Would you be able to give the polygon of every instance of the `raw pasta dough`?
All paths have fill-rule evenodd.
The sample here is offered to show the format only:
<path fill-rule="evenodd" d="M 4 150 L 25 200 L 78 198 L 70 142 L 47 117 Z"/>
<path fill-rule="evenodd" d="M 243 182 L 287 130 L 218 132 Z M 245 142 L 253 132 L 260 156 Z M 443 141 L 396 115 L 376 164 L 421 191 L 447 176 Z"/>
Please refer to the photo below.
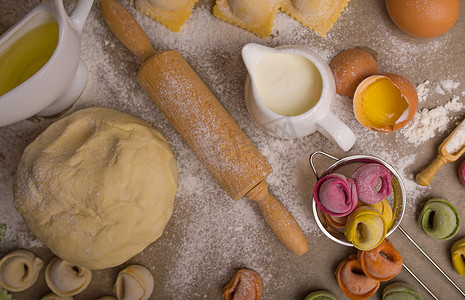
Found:
<path fill-rule="evenodd" d="M 136 9 L 148 15 L 153 18 L 158 22 L 164 25 L 168 28 L 175 32 L 178 32 L 183 24 L 187 21 L 192 11 L 194 4 L 199 0 L 135 0 L 135 5 Z"/>
<path fill-rule="evenodd" d="M 281 9 L 288 14 L 304 25 L 308 27 L 323 37 L 326 36 L 327 31 L 331 28 L 338 18 L 341 13 L 348 4 L 349 0 L 282 0 Z"/>
<path fill-rule="evenodd" d="M 214 15 L 218 18 L 236 25 L 254 33 L 255 34 L 260 37 L 265 37 L 269 36 L 272 30 L 274 20 L 279 8 L 280 0 L 262 0 L 258 1 L 242 0 L 217 0 L 213 9 Z"/>
<path fill-rule="evenodd" d="M 102 269 L 119 265 L 140 252 L 148 245 L 160 237 L 172 213 L 177 184 L 177 170 L 176 161 L 165 138 L 157 131 L 144 121 L 127 114 L 104 108 L 89 108 L 77 112 L 54 123 L 26 148 L 19 163 L 14 186 L 14 197 L 15 205 L 34 235 L 53 251 L 56 255 L 73 264 L 92 269 Z"/>

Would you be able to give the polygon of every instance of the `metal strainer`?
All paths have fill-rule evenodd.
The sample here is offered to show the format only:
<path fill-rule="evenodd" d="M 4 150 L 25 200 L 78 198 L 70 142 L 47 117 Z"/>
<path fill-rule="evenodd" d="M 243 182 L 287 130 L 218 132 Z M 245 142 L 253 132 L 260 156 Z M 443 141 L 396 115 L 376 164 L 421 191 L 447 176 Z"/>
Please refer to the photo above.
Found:
<path fill-rule="evenodd" d="M 399 226 L 404 215 L 406 200 L 406 194 L 405 187 L 400 176 L 394 168 L 384 161 L 376 157 L 368 155 L 355 155 L 340 159 L 322 151 L 316 151 L 310 155 L 309 160 L 310 165 L 317 179 L 318 180 L 327 175 L 334 173 L 338 173 L 350 178 L 356 168 L 363 163 L 379 163 L 388 169 L 393 175 L 391 179 L 393 189 L 393 193 L 386 199 L 392 207 L 393 213 L 395 220 L 393 224 L 388 230 L 386 237 L 388 236 L 398 228 L 407 238 L 434 266 L 465 298 L 465 293 L 455 283 L 426 253 L 407 233 L 401 226 Z M 340 244 L 353 247 L 353 244 L 346 239 L 342 230 L 331 225 L 326 219 L 323 212 L 319 209 L 313 197 L 312 206 L 313 214 L 316 222 L 321 231 L 330 239 Z M 320 176 L 314 165 L 315 157 L 319 155 L 324 156 L 335 161 Z M 403 263 L 405 270 L 413 276 L 418 282 L 434 299 L 438 299 L 412 271 Z"/>
<path fill-rule="evenodd" d="M 393 216 L 395 221 L 388 230 L 386 237 L 390 235 L 399 225 L 404 214 L 406 202 L 406 192 L 400 176 L 394 168 L 384 161 L 376 157 L 367 155 L 355 155 L 340 159 L 321 151 L 316 151 L 309 158 L 310 164 L 314 173 L 318 180 L 322 177 L 334 173 L 342 174 L 349 178 L 355 169 L 363 163 L 379 163 L 388 169 L 393 175 L 392 179 L 393 193 L 386 199 L 389 203 L 393 211 Z M 314 199 L 313 198 L 312 205 L 313 212 L 317 224 L 323 233 L 332 240 L 340 244 L 348 246 L 354 246 L 345 238 L 343 230 L 333 227 L 326 219 L 323 212 L 318 207 Z M 334 160 L 336 161 L 331 165 L 320 175 L 318 173 L 314 165 L 314 160 L 316 155 L 322 155 Z"/>

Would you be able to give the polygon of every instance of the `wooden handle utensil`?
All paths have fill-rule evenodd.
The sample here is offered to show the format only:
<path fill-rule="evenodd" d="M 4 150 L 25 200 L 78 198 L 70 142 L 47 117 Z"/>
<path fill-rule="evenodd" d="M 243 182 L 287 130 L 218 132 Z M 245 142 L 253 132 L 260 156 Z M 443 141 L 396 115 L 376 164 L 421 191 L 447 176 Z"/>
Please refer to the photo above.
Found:
<path fill-rule="evenodd" d="M 459 129 L 463 124 L 465 127 L 464 119 L 454 130 L 440 145 L 438 149 L 438 154 L 436 158 L 427 168 L 422 171 L 416 176 L 416 180 L 418 184 L 425 186 L 429 185 L 435 175 L 442 165 L 448 162 L 452 162 L 457 160 L 465 151 L 465 143 L 462 145 L 460 150 L 454 153 L 450 154 L 447 149 L 447 146 L 456 135 Z"/>
<path fill-rule="evenodd" d="M 194 71 L 177 51 L 171 50 L 157 52 L 153 48 L 148 38 L 140 26 L 126 10 L 114 0 L 102 0 L 99 6 L 109 27 L 126 47 L 139 57 L 143 62 L 138 74 L 139 82 L 159 108 L 222 186 L 235 201 L 244 196 L 256 201 L 267 223 L 283 244 L 299 256 L 308 250 L 308 243 L 300 227 L 288 210 L 275 198 L 268 191 L 268 183 L 264 180 L 272 171 L 271 167 L 266 160 Z"/>

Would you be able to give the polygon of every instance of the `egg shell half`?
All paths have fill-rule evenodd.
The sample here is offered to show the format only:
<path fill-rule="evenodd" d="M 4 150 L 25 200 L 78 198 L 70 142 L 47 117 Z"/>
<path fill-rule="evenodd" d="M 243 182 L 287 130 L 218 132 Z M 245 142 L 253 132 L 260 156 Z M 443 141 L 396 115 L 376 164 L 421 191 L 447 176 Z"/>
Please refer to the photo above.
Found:
<path fill-rule="evenodd" d="M 357 120 L 364 126 L 375 131 L 386 132 L 390 132 L 398 130 L 408 124 L 414 116 L 418 107 L 418 96 L 415 87 L 406 78 L 396 74 L 388 73 L 383 73 L 379 75 L 374 75 L 367 78 L 360 83 L 357 88 L 354 95 L 353 104 L 354 113 Z M 388 78 L 400 91 L 402 96 L 408 103 L 408 111 L 405 118 L 399 122 L 397 122 L 393 125 L 389 125 L 378 129 L 366 116 L 363 109 L 363 94 L 367 87 L 382 78 Z"/>
<path fill-rule="evenodd" d="M 360 49 L 355 48 L 345 50 L 335 56 L 332 60 L 329 65 L 334 77 L 336 86 L 336 94 L 343 95 L 352 98 L 354 97 L 354 93 L 358 85 L 366 78 L 372 75 L 378 74 L 379 72 L 378 66 L 375 58 L 369 53 Z"/>

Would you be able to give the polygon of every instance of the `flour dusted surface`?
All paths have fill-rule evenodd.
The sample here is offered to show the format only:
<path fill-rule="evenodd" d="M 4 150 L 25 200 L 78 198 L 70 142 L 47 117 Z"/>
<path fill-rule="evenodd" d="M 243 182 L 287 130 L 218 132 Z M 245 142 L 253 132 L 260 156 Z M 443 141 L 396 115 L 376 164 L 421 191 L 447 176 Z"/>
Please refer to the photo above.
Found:
<path fill-rule="evenodd" d="M 134 9 L 131 1 L 120 1 L 134 15 L 148 35 L 156 50 L 175 49 L 180 52 L 273 167 L 273 173 L 267 178 L 271 191 L 293 214 L 309 241 L 310 251 L 300 258 L 286 250 L 267 227 L 254 202 L 244 199 L 233 201 L 214 179 L 139 85 L 136 78 L 140 63 L 109 31 L 102 18 L 96 1 L 84 28 L 81 50 L 89 72 L 87 86 L 72 110 L 94 106 L 114 108 L 144 119 L 166 136 L 178 160 L 179 182 L 173 216 L 161 238 L 150 245 L 131 261 L 148 266 L 155 278 L 154 295 L 166 299 L 218 299 L 222 288 L 238 268 L 247 267 L 256 270 L 263 279 L 264 291 L 263 299 L 303 299 L 309 291 L 325 288 L 343 298 L 332 273 L 338 261 L 353 253 L 353 249 L 337 245 L 320 233 L 313 219 L 310 206 L 315 177 L 308 163 L 309 154 L 320 149 L 338 157 L 359 154 L 374 155 L 393 165 L 403 178 L 407 191 L 407 209 L 402 226 L 417 235 L 425 245 L 430 246 L 415 229 L 415 219 L 418 208 L 429 196 L 446 197 L 461 209 L 459 183 L 452 181 L 455 194 L 447 193 L 450 187 L 433 182 L 431 187 L 419 187 L 413 178 L 435 155 L 439 144 L 463 117 L 464 110 L 447 109 L 446 104 L 455 96 L 461 96 L 455 104 L 462 103 L 465 94 L 463 71 L 465 64 L 452 55 L 458 39 L 453 32 L 434 39 L 415 39 L 399 32 L 384 10 L 383 1 L 351 1 L 325 38 L 319 37 L 282 12 L 277 14 L 272 37 L 263 39 L 212 16 L 213 1 L 200 1 L 194 8 L 192 15 L 179 33 L 174 33 Z M 239 51 L 249 41 L 274 47 L 289 44 L 306 46 L 316 51 L 328 62 L 342 50 L 361 45 L 376 50 L 380 71 L 401 74 L 417 86 L 428 80 L 418 111 L 443 107 L 447 110 L 447 121 L 443 131 L 436 130 L 434 135 L 415 145 L 400 132 L 381 134 L 365 128 L 354 118 L 350 99 L 338 96 L 332 106 L 334 114 L 345 122 L 358 137 L 354 148 L 345 153 L 319 133 L 295 140 L 282 140 L 269 136 L 256 125 L 247 112 L 243 98 L 243 89 L 246 73 Z M 0 246 L 0 254 L 19 248 L 42 246 L 27 230 L 12 204 L 12 178 L 23 149 L 56 118 L 43 119 L 33 118 L 0 129 L 0 210 L 6 212 L 4 221 L 8 226 L 7 236 Z M 105 292 L 110 295 L 116 269 L 96 273 L 90 287 L 74 299 L 93 299 Z M 17 2 L 1 0 L 2 27 L 9 27 L 39 1 Z M 454 164 L 443 166 L 438 176 L 455 176 Z M 461 83 L 449 93 L 441 83 L 447 80 Z M 451 289 L 446 284 L 430 286 L 449 293 Z M 317 167 L 324 170 L 332 161 L 320 161 Z M 402 273 L 399 278 L 415 285 L 410 276 Z M 408 258 L 418 257 L 414 251 L 403 253 Z M 440 257 L 444 268 L 449 266 L 448 259 Z M 439 84 L 445 95 L 434 91 Z M 32 299 L 19 294 L 16 299 Z M 402 244 L 402 249 L 409 249 L 408 244 Z M 403 242 L 394 234 L 394 241 Z"/>

